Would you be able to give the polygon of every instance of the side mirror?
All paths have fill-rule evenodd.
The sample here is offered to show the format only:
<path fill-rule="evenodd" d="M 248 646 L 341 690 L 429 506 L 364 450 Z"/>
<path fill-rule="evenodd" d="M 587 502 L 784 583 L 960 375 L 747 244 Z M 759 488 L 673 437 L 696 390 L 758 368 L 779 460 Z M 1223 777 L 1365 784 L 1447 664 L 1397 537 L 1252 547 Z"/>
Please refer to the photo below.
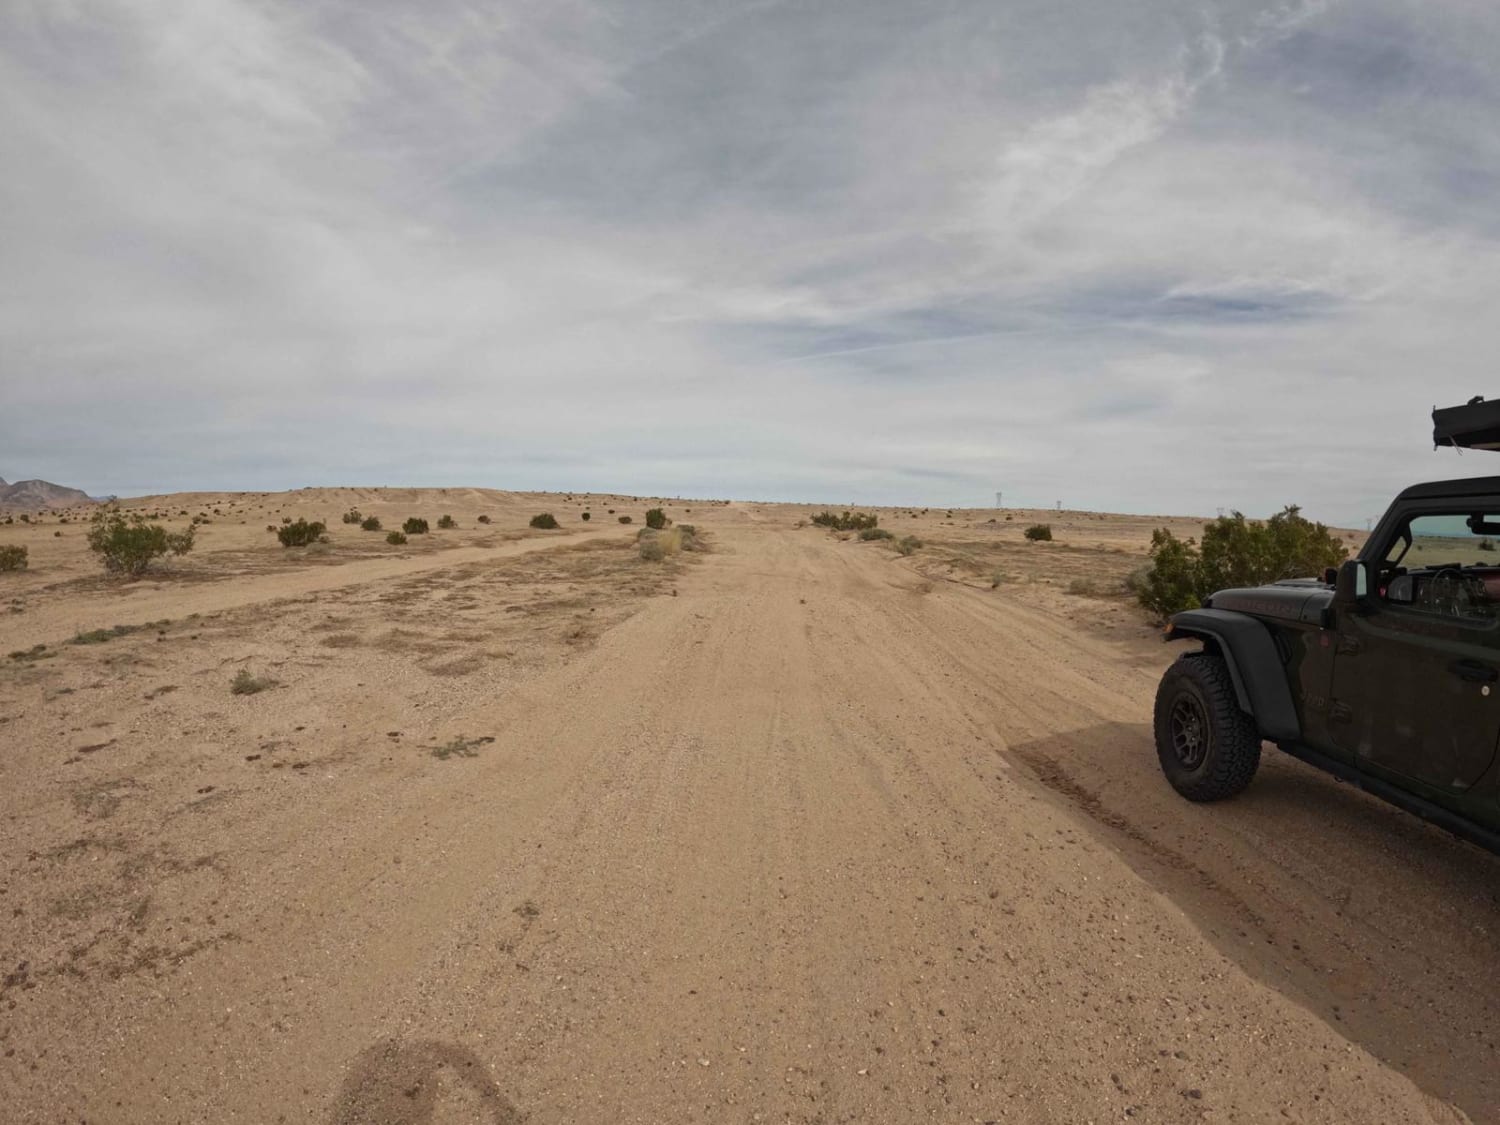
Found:
<path fill-rule="evenodd" d="M 1352 607 L 1364 605 L 1369 597 L 1371 584 L 1368 564 L 1356 559 L 1344 561 L 1338 569 L 1335 584 L 1334 605 Z"/>

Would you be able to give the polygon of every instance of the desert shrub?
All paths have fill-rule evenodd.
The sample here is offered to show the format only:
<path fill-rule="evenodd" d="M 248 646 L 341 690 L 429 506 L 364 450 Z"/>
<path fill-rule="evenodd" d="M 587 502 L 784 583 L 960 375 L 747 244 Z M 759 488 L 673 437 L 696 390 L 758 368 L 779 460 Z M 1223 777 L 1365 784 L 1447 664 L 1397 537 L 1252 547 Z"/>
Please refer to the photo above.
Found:
<path fill-rule="evenodd" d="M 429 532 L 429 525 L 426 519 L 411 517 L 404 521 L 401 529 L 408 535 L 421 534 L 425 534 Z"/>
<path fill-rule="evenodd" d="M 1053 540 L 1052 530 L 1050 524 L 1035 524 L 1030 526 L 1025 530 L 1024 535 L 1027 540 L 1035 542 L 1049 542 Z"/>
<path fill-rule="evenodd" d="M 289 516 L 283 516 L 281 520 L 282 525 L 288 525 L 292 523 L 292 518 Z"/>
<path fill-rule="evenodd" d="M 347 525 L 354 525 L 361 524 L 364 518 L 361 512 L 357 509 L 351 509 L 342 515 L 342 522 Z"/>
<path fill-rule="evenodd" d="M 87 539 L 90 550 L 99 555 L 108 573 L 135 575 L 143 573 L 154 559 L 170 554 L 181 556 L 190 551 L 194 544 L 194 530 L 192 526 L 180 533 L 170 533 L 162 525 L 149 523 L 138 513 L 127 517 L 116 509 L 100 509 L 93 517 Z"/>
<path fill-rule="evenodd" d="M 991 588 L 993 589 L 1012 581 L 1012 575 L 1007 572 L 1000 570 L 995 570 L 991 576 Z"/>
<path fill-rule="evenodd" d="M 232 694 L 238 695 L 255 694 L 277 685 L 277 681 L 268 677 L 257 677 L 247 668 L 241 668 L 231 682 L 230 689 Z"/>
<path fill-rule="evenodd" d="M 125 636 L 138 631 L 142 626 L 122 625 L 117 625 L 112 627 L 78 632 L 68 643 L 74 645 L 88 645 L 104 643 L 121 636 Z"/>
<path fill-rule="evenodd" d="M 659 538 L 654 537 L 640 540 L 638 544 L 639 557 L 646 561 L 661 561 L 665 558 L 667 553 L 664 545 Z"/>
<path fill-rule="evenodd" d="M 1067 591 L 1070 595 L 1079 596 L 1093 596 L 1098 592 L 1093 582 L 1082 578 L 1075 578 L 1070 581 L 1067 587 Z"/>
<path fill-rule="evenodd" d="M 310 522 L 300 518 L 294 522 L 283 527 L 276 533 L 283 547 L 305 546 L 315 542 L 324 535 L 327 527 L 320 521 Z"/>
<path fill-rule="evenodd" d="M 591 512 L 585 511 L 581 515 L 581 519 L 586 522 L 591 520 Z"/>
<path fill-rule="evenodd" d="M 452 529 L 457 527 L 457 523 L 451 515 L 445 514 L 439 518 L 437 526 L 441 529 Z"/>
<path fill-rule="evenodd" d="M 620 515 L 617 521 L 621 524 L 630 524 L 633 522 L 633 518 L 629 515 Z"/>
<path fill-rule="evenodd" d="M 878 523 L 878 516 L 873 513 L 862 513 L 845 511 L 841 514 L 836 514 L 826 510 L 810 518 L 811 522 L 815 525 L 843 531 L 860 531 L 876 527 Z"/>
<path fill-rule="evenodd" d="M 555 529 L 559 527 L 558 520 L 549 512 L 547 513 L 542 513 L 532 517 L 529 522 L 530 527 L 538 529 Z"/>
<path fill-rule="evenodd" d="M 28 547 L 18 545 L 0 546 L 0 571 L 15 571 L 28 568 Z"/>
<path fill-rule="evenodd" d="M 870 541 L 894 539 L 895 537 L 893 533 L 886 529 L 875 527 L 871 528 L 866 528 L 861 530 L 858 537 L 862 541 Z"/>
<path fill-rule="evenodd" d="M 1476 544 L 1476 548 L 1481 551 L 1492 552 L 1496 551 L 1496 544 L 1494 540 L 1489 538 L 1483 538 Z"/>
<path fill-rule="evenodd" d="M 408 541 L 408 536 L 401 531 L 393 530 L 386 535 L 386 542 L 392 545 L 405 545 Z"/>
<path fill-rule="evenodd" d="M 895 545 L 898 552 L 904 556 L 908 556 L 914 553 L 923 546 L 923 542 L 915 536 L 908 535 L 897 541 Z"/>
<path fill-rule="evenodd" d="M 1150 570 L 1143 576 L 1133 575 L 1127 580 L 1137 587 L 1137 598 L 1143 606 L 1163 618 L 1200 605 L 1205 597 L 1221 589 L 1256 585 L 1288 578 L 1320 575 L 1325 569 L 1338 566 L 1348 554 L 1347 548 L 1325 525 L 1306 520 L 1293 504 L 1265 521 L 1251 521 L 1238 511 L 1205 525 L 1201 543 L 1191 538 L 1180 540 L 1164 527 L 1153 532 Z"/>
<path fill-rule="evenodd" d="M 648 527 L 653 529 L 660 530 L 665 528 L 669 522 L 662 508 L 653 508 L 646 511 L 645 520 Z"/>
<path fill-rule="evenodd" d="M 31 518 L 29 514 L 22 513 L 20 517 L 21 522 L 29 524 L 31 522 Z"/>
<path fill-rule="evenodd" d="M 477 517 L 477 522 L 484 524 L 488 524 L 492 522 L 490 516 L 486 514 L 487 515 L 481 515 Z"/>
<path fill-rule="evenodd" d="M 378 517 L 370 516 L 361 520 L 360 525 L 361 529 L 367 531 L 378 531 L 382 530 L 382 524 Z"/>

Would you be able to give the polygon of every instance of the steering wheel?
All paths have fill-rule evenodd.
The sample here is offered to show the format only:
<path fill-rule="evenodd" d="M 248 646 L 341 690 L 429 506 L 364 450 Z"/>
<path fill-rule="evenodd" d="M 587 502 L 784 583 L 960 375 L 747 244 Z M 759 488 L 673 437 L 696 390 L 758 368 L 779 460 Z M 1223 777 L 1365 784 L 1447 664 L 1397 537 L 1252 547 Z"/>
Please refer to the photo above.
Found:
<path fill-rule="evenodd" d="M 1453 567 L 1445 567 L 1434 574 L 1428 583 L 1429 601 L 1434 612 L 1450 616 L 1471 616 L 1474 600 L 1469 577 Z"/>

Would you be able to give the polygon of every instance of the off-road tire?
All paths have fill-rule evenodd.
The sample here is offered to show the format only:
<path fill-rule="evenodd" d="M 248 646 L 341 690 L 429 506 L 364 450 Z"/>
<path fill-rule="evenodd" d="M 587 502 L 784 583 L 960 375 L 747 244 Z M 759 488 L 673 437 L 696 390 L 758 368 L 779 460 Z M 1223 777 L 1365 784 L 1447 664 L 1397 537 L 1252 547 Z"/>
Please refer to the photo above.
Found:
<path fill-rule="evenodd" d="M 1218 801 L 1237 795 L 1247 787 L 1257 771 L 1261 754 L 1261 738 L 1254 719 L 1240 709 L 1229 669 L 1223 658 L 1215 653 L 1200 652 L 1183 655 L 1164 674 L 1157 693 L 1154 716 L 1155 739 L 1161 767 L 1171 785 L 1181 796 L 1196 802 Z"/>

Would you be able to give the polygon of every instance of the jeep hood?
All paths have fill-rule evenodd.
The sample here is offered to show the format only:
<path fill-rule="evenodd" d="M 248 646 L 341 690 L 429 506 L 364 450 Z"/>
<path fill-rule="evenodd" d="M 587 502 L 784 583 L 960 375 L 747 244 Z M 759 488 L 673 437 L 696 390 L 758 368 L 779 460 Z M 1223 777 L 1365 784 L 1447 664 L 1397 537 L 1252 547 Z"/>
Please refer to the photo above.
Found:
<path fill-rule="evenodd" d="M 1223 590 L 1212 594 L 1205 602 L 1206 607 L 1243 613 L 1262 618 L 1321 625 L 1323 612 L 1332 601 L 1333 589 L 1317 579 L 1295 579 L 1254 587 Z"/>

